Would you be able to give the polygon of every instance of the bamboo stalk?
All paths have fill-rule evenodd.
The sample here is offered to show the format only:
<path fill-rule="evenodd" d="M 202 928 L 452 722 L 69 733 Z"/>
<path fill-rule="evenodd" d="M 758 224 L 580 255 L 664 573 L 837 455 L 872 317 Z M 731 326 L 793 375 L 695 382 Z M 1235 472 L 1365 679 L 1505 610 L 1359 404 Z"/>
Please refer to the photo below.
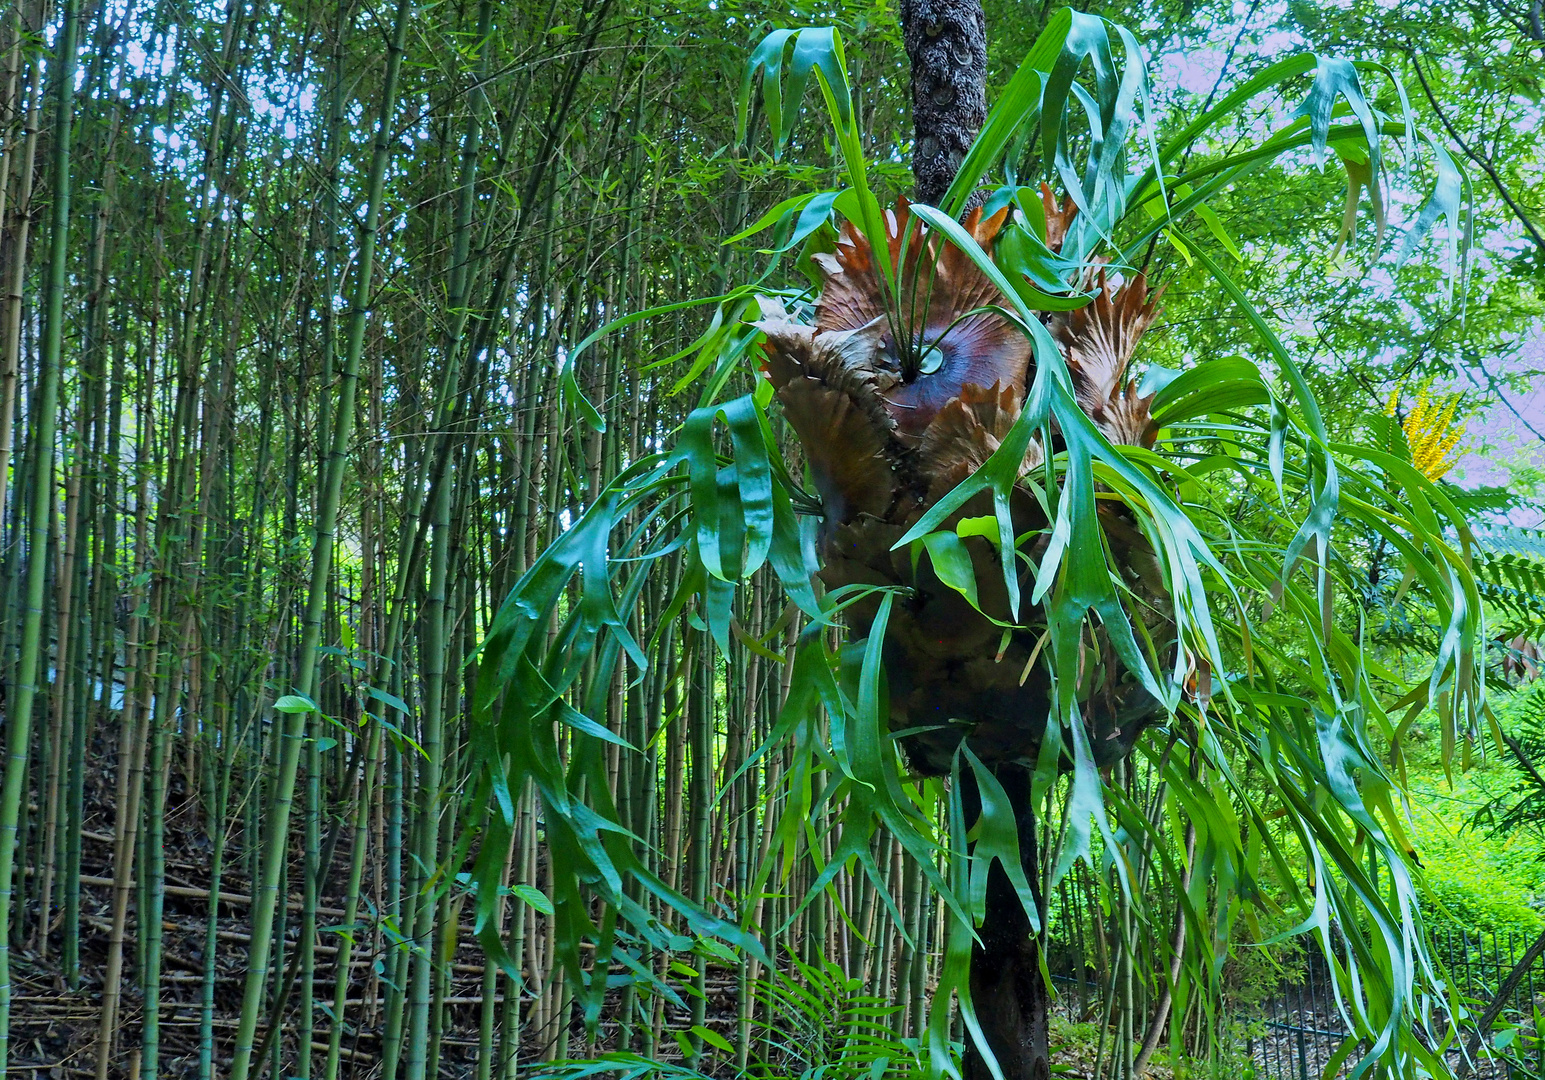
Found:
<path fill-rule="evenodd" d="M 310 589 L 296 685 L 302 695 L 310 695 L 314 685 L 315 660 L 333 553 L 333 536 L 354 417 L 354 398 L 370 305 L 373 259 L 386 170 L 391 151 L 388 135 L 396 109 L 396 87 L 411 6 L 407 0 L 399 0 L 387 59 L 376 138 L 367 188 L 368 192 L 344 370 L 339 391 L 337 416 L 317 524 Z M 254 890 L 251 957 L 232 1064 L 232 1080 L 246 1080 L 251 1068 L 251 1053 L 267 970 L 267 956 L 288 833 L 288 818 L 298 764 L 305 713 L 291 713 L 288 717 L 264 847 L 261 883 Z"/>
<path fill-rule="evenodd" d="M 54 450 L 63 341 L 64 298 L 70 215 L 70 157 L 72 142 L 77 0 L 64 0 L 54 69 L 55 107 L 53 165 L 54 195 L 45 308 L 46 318 L 38 376 L 40 385 L 26 586 L 26 604 L 14 696 L 8 702 L 6 758 L 3 785 L 0 789 L 0 1073 L 7 1067 L 12 987 L 10 970 L 11 916 L 17 833 L 30 740 L 30 726 L 40 667 L 54 461 Z"/>

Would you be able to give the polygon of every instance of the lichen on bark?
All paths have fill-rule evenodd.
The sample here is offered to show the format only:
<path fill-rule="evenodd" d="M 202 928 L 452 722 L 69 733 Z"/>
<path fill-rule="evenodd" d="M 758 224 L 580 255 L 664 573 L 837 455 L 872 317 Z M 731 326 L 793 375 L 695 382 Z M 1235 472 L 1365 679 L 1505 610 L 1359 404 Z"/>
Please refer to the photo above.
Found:
<path fill-rule="evenodd" d="M 902 0 L 900 11 L 904 46 L 910 62 L 914 133 L 913 168 L 917 201 L 936 206 L 941 202 L 987 115 L 986 92 L 987 43 L 985 18 L 980 0 Z M 982 193 L 974 193 L 965 209 L 972 209 L 982 201 Z"/>

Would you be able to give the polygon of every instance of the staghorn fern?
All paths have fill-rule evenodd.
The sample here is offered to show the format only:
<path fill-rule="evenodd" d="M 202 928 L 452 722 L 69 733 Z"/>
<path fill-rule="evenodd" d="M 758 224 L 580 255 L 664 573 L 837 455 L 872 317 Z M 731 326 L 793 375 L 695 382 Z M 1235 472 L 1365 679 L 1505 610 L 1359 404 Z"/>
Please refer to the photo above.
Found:
<path fill-rule="evenodd" d="M 1447 751 L 1475 730 L 1484 705 L 1479 594 L 1463 550 L 1474 545 L 1464 516 L 1441 488 L 1397 454 L 1332 440 L 1293 354 L 1189 228 L 1222 231 L 1207 202 L 1244 174 L 1295 150 L 1359 147 L 1374 186 L 1385 182 L 1384 141 L 1393 137 L 1410 158 L 1430 147 L 1440 182 L 1402 244 L 1402 259 L 1441 216 L 1457 237 L 1462 183 L 1443 146 L 1373 108 L 1359 80 L 1388 72 L 1373 63 L 1301 56 L 1271 64 L 1162 143 L 1150 129 L 1140 46 L 1126 29 L 1065 9 L 1057 14 L 1003 91 L 940 208 L 911 209 L 995 286 L 994 311 L 1027 341 L 1035 369 L 1019 412 L 990 453 L 893 541 L 900 558 L 935 558 L 968 532 L 991 543 L 989 566 L 936 575 L 967 600 L 990 579 L 1002 593 L 1006 630 L 1035 629 L 1041 643 L 1028 658 L 1047 682 L 1049 703 L 1028 801 L 1059 843 L 1041 855 L 1047 888 L 1098 847 L 1141 918 L 1132 862 L 1136 838 L 1148 837 L 1176 880 L 1175 847 L 1101 774 L 1080 709 L 1084 640 L 1100 632 L 1132 644 L 1142 632 L 1133 591 L 1105 542 L 1099 507 L 1117 508 L 1154 554 L 1173 613 L 1174 651 L 1125 648 L 1121 660 L 1154 700 L 1158 718 L 1137 748 L 1195 827 L 1199 893 L 1179 897 L 1190 932 L 1182 977 L 1190 993 L 1212 993 L 1239 905 L 1208 913 L 1207 889 L 1261 906 L 1269 878 L 1325 949 L 1351 1032 L 1333 1065 L 1357 1058 L 1353 1074 L 1444 1075 L 1442 987 L 1426 954 L 1396 787 L 1374 736 L 1397 746 L 1403 731 L 1392 709 L 1435 709 Z M 516 794 L 531 783 L 543 804 L 551 860 L 556 952 L 588 1024 L 598 1022 L 614 965 L 644 991 L 673 995 L 654 959 L 711 937 L 766 964 L 758 926 L 695 904 L 650 871 L 612 798 L 608 754 L 636 752 L 604 723 L 614 675 L 664 662 L 660 635 L 638 641 L 628 618 L 652 574 L 680 552 L 682 571 L 671 611 L 694 610 L 720 651 L 729 651 L 736 591 L 766 566 L 806 623 L 790 665 L 788 700 L 762 749 L 785 754 L 784 787 L 767 802 L 771 850 L 750 892 L 762 893 L 796 861 L 814 862 L 812 896 L 845 867 L 868 877 L 903 937 L 893 895 L 870 850 L 877 831 L 893 835 L 947 909 L 948 941 L 923 1053 L 930 1075 L 959 1074 L 949 1033 L 953 995 L 977 1044 L 982 1042 L 968 976 L 989 866 L 1022 867 L 1013 801 L 967 744 L 949 760 L 950 783 L 908 773 L 887 721 L 884 651 L 888 621 L 907 589 L 859 582 L 817 593 L 813 509 L 822 506 L 785 462 L 770 382 L 736 398 L 728 389 L 755 367 L 766 295 L 798 308 L 812 300 L 802 283 L 776 289 L 765 282 L 615 321 L 565 355 L 560 378 L 582 417 L 605 423 L 579 391 L 574 365 L 596 340 L 643 317 L 704 304 L 716 312 L 680 385 L 700 394 L 674 445 L 630 463 L 523 576 L 493 621 L 479 666 L 475 742 L 484 788 L 473 796 L 479 931 L 492 956 L 506 960 L 493 917 Z M 1187 253 L 1258 336 L 1263 359 L 1211 358 L 1146 391 L 1154 445 L 1115 446 L 1083 408 L 1051 317 L 1093 300 L 1087 274 L 1097 257 L 1136 274 L 1144 250 L 1161 238 Z M 753 53 L 782 147 L 812 75 L 828 108 L 847 186 L 780 203 L 745 235 L 776 226 L 781 249 L 812 257 L 829 249 L 840 217 L 877 257 L 891 248 L 886 212 L 872 191 L 838 33 L 830 28 L 776 32 Z M 1431 670 L 1388 694 L 1392 674 L 1370 663 L 1360 641 L 1359 581 L 1336 545 L 1357 529 L 1386 542 L 1432 606 L 1434 642 Z M 1011 210 L 991 256 L 957 218 L 981 177 L 1034 158 L 1078 212 L 1049 214 L 1040 189 L 1007 182 L 986 200 L 986 213 Z M 1262 95 L 1296 87 L 1310 85 L 1293 117 L 1259 145 L 1189 161 L 1189 153 Z M 905 304 L 906 256 L 873 265 L 894 326 Z M 1045 506 L 1045 526 L 1019 536 L 1012 507 L 1028 491 Z M 818 808 L 835 807 L 831 859 L 808 846 Z M 831 639 L 861 603 L 868 636 L 834 649 Z M 981 790 L 981 816 L 968 843 L 963 778 Z M 1015 883 L 1032 924 L 1040 915 L 1022 871 Z M 691 936 L 673 933 L 650 907 L 673 912 Z M 1022 470 L 1032 441 L 1044 448 L 1037 469 Z M 927 349 L 905 354 L 909 371 L 926 367 Z M 983 513 L 956 515 L 973 498 Z"/>

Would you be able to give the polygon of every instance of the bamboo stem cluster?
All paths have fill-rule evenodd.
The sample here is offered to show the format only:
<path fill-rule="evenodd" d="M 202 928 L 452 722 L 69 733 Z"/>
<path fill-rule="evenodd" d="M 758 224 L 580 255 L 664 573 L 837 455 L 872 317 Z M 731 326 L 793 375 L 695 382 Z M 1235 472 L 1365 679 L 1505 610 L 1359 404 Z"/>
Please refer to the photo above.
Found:
<path fill-rule="evenodd" d="M 727 1069 L 789 1052 L 760 964 L 728 965 L 709 951 L 635 957 L 683 1000 L 624 985 L 588 1036 L 549 916 L 556 877 L 537 794 L 516 790 L 497 917 L 509 967 L 482 958 L 463 871 L 479 838 L 458 828 L 474 759 L 469 702 L 479 641 L 508 589 L 614 474 L 662 445 L 691 406 L 648 361 L 682 351 L 701 329 L 689 311 L 615 335 L 580 366 L 581 386 L 613 422 L 587 434 L 559 392 L 562 351 L 617 314 L 720 288 L 751 263 L 718 243 L 786 189 L 797 168 L 717 152 L 732 139 L 732 115 L 697 117 L 680 81 L 654 78 L 693 35 L 724 48 L 722 16 L 596 0 L 568 7 L 470 2 L 423 15 L 412 5 L 87 5 L 21 0 L 0 22 L 0 685 L 7 751 L 0 797 L 0 1064 L 86 1067 L 99 1076 L 431 1077 L 470 1061 L 479 1080 L 512 1077 L 532 1063 L 617 1046 Z M 869 852 L 899 904 L 901 936 L 870 879 L 846 868 L 807 906 L 811 865 L 755 891 L 790 764 L 780 752 L 750 762 L 776 722 L 800 625 L 767 572 L 740 595 L 729 657 L 716 651 L 696 614 L 669 609 L 683 569 L 678 562 L 642 598 L 633 632 L 661 637 L 651 670 L 580 681 L 573 694 L 623 742 L 607 761 L 618 811 L 648 846 L 649 870 L 696 901 L 759 930 L 768 957 L 837 971 L 893 1004 L 884 1021 L 897 1039 L 922 1032 L 946 922 L 918 867 L 882 832 Z M 35 1039 L 55 998 L 75 1010 L 62 1047 Z M 813 842 L 829 856 L 842 806 L 819 808 Z M 691 56 L 690 75 L 721 94 L 718 62 Z M 631 897 L 685 938 L 687 923 L 643 893 Z M 865 103 L 871 114 L 905 107 L 900 92 Z"/>

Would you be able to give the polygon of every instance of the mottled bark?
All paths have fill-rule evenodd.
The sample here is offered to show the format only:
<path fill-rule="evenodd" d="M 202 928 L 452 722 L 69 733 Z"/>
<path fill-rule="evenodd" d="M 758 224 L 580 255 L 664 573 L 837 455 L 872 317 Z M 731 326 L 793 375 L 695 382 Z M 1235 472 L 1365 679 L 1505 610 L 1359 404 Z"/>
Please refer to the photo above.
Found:
<path fill-rule="evenodd" d="M 1048 1036 L 1049 992 L 1040 970 L 1039 944 L 1020 899 L 1000 863 L 994 862 L 988 874 L 985 917 L 973 948 L 970 981 L 971 997 L 983 1032 L 1005 1080 L 1049 1080 L 1050 1068 Z M 1015 808 L 1022 866 L 1033 890 L 1039 885 L 1040 869 L 1029 773 L 1022 765 L 1003 765 L 995 772 Z M 974 1042 L 968 1038 L 963 1065 L 965 1080 L 992 1080 L 992 1070 Z M 980 805 L 974 782 L 967 782 L 968 813 Z M 1035 896 L 1037 908 L 1045 911 L 1041 896 Z"/>
<path fill-rule="evenodd" d="M 917 201 L 938 206 L 954 179 L 963 158 L 982 127 L 987 113 L 985 89 L 987 55 L 985 18 L 980 0 L 902 0 L 900 11 L 904 45 L 910 62 L 914 129 L 913 168 Z M 967 203 L 967 211 L 981 202 L 980 192 Z"/>
<path fill-rule="evenodd" d="M 986 23 L 980 0 L 901 0 L 903 42 L 910 61 L 914 132 L 913 168 L 917 201 L 939 206 L 986 118 Z M 973 948 L 970 985 L 977 1018 L 1005 1080 L 1048 1080 L 1050 1073 L 1048 1034 L 1049 993 L 1040 970 L 1038 944 L 1027 913 L 1001 865 L 995 862 L 989 871 L 984 920 Z M 996 771 L 1015 807 L 1022 865 L 1032 886 L 1041 879 L 1028 771 L 1018 765 L 1003 765 Z M 980 1050 L 968 1038 L 964 1063 L 966 1080 L 991 1080 L 993 1074 Z M 985 192 L 978 190 L 966 201 L 966 212 L 981 204 Z M 980 806 L 974 782 L 968 781 L 967 801 Z"/>

